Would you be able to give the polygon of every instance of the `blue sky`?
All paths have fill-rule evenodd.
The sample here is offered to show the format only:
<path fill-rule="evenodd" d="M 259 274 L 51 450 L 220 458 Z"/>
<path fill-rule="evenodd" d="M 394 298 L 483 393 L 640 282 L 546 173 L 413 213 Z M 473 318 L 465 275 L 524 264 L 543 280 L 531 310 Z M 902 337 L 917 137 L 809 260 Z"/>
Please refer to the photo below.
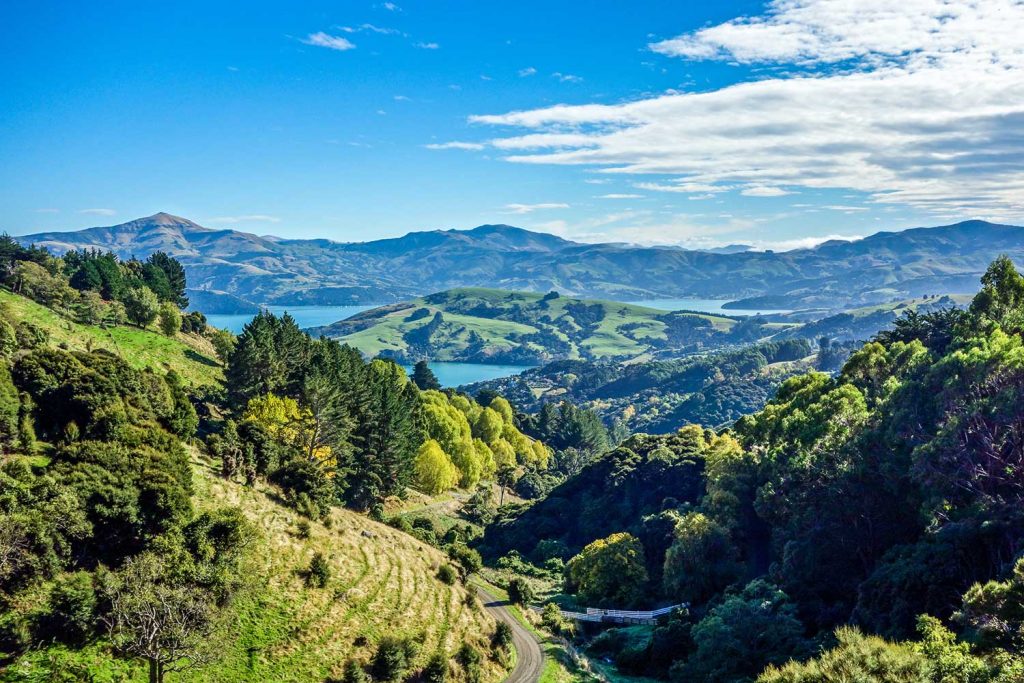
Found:
<path fill-rule="evenodd" d="M 252 2 L 100 3 L 13 1 L 0 9 L 0 229 L 14 234 L 114 224 L 163 210 L 207 225 L 285 236 L 363 240 L 421 230 L 503 222 L 589 241 L 607 240 L 704 246 L 740 242 L 785 249 L 819 240 L 978 217 L 1019 223 L 1024 214 L 1024 84 L 1020 39 L 1024 9 L 1012 0 L 992 0 L 981 9 L 949 0 L 733 2 Z"/>

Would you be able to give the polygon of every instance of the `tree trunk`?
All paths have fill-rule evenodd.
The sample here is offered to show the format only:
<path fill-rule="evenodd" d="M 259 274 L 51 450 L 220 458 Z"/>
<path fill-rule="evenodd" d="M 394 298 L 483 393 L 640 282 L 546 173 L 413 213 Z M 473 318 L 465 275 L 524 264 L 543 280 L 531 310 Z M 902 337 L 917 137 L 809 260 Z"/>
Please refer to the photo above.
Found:
<path fill-rule="evenodd" d="M 149 683 L 161 683 L 161 677 L 159 667 L 157 660 L 151 658 L 149 661 Z"/>

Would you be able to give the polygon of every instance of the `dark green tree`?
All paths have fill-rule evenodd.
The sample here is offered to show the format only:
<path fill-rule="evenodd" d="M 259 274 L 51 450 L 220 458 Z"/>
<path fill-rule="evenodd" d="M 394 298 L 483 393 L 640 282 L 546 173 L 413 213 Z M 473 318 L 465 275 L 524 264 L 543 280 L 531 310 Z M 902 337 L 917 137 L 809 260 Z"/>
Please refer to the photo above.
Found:
<path fill-rule="evenodd" d="M 440 390 L 441 386 L 437 378 L 429 366 L 427 360 L 420 360 L 415 364 L 412 376 L 412 380 L 420 390 Z"/>

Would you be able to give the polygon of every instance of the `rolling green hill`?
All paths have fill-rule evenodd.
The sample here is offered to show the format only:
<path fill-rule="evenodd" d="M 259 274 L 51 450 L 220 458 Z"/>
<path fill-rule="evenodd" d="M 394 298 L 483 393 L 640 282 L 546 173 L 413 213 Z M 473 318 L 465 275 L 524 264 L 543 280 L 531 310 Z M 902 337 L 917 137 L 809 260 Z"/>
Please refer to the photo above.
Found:
<path fill-rule="evenodd" d="M 664 349 L 691 350 L 728 341 L 738 319 L 701 313 L 667 312 L 618 302 L 578 299 L 557 295 L 463 287 L 368 311 L 354 317 L 311 332 L 344 340 L 369 356 L 386 355 L 405 362 L 423 358 L 446 361 L 537 363 L 560 359 L 631 359 Z"/>

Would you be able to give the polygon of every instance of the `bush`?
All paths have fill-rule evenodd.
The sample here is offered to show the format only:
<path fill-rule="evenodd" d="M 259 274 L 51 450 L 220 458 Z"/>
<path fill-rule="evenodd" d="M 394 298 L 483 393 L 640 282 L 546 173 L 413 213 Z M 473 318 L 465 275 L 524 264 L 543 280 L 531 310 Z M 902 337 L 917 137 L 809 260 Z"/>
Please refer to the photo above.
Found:
<path fill-rule="evenodd" d="M 165 336 L 174 337 L 181 328 L 182 324 L 182 317 L 180 312 L 175 304 L 168 302 L 164 302 L 159 306 L 158 321 L 158 325 L 161 331 Z"/>
<path fill-rule="evenodd" d="M 467 575 L 479 572 L 482 567 L 482 559 L 479 552 L 461 543 L 457 543 L 448 546 L 448 554 L 451 559 L 459 563 L 462 567 Z"/>
<path fill-rule="evenodd" d="M 395 516 L 388 520 L 388 525 L 401 531 L 412 536 L 414 529 L 408 518 L 401 516 Z"/>
<path fill-rule="evenodd" d="M 448 585 L 453 585 L 457 577 L 457 573 L 451 565 L 447 564 L 442 564 L 438 570 L 437 577 L 440 581 Z"/>
<path fill-rule="evenodd" d="M 299 538 L 304 540 L 310 538 L 311 532 L 311 525 L 308 519 L 303 518 L 299 520 L 296 526 L 296 534 Z"/>
<path fill-rule="evenodd" d="M 355 659 L 350 659 L 346 661 L 343 670 L 342 683 L 366 683 L 369 678 L 362 666 Z"/>
<path fill-rule="evenodd" d="M 38 618 L 35 629 L 37 640 L 55 640 L 70 644 L 79 644 L 87 640 L 94 630 L 97 599 L 91 574 L 83 571 L 64 576 L 57 580 L 50 594 L 48 610 Z"/>
<path fill-rule="evenodd" d="M 313 556 L 306 574 L 306 579 L 307 585 L 322 588 L 329 582 L 331 575 L 331 570 L 327 559 L 322 552 L 317 551 Z"/>
<path fill-rule="evenodd" d="M 462 667 L 465 674 L 465 678 L 468 683 L 479 683 L 482 677 L 482 656 L 473 646 L 468 643 L 463 643 L 456 655 L 456 659 Z"/>
<path fill-rule="evenodd" d="M 556 635 L 560 635 L 566 628 L 565 622 L 558 607 L 555 603 L 549 602 L 544 605 L 542 612 L 542 623 L 545 629 Z"/>
<path fill-rule="evenodd" d="M 424 683 L 444 683 L 448 678 L 449 669 L 447 659 L 440 651 L 431 656 L 431 657 L 423 671 L 421 678 Z"/>
<path fill-rule="evenodd" d="M 507 622 L 498 620 L 496 628 L 491 640 L 492 646 L 495 650 L 504 650 L 509 648 L 512 644 L 512 640 L 513 634 L 511 626 Z"/>
<path fill-rule="evenodd" d="M 533 601 L 535 597 L 533 589 L 527 581 L 520 577 L 515 577 L 509 583 L 507 592 L 508 592 L 509 601 L 513 604 L 524 606 Z"/>
<path fill-rule="evenodd" d="M 401 679 L 409 666 L 411 661 L 415 657 L 417 649 L 416 643 L 412 639 L 393 637 L 389 636 L 382 639 L 379 643 L 371 665 L 371 672 L 374 678 L 379 681 L 395 681 Z"/>

